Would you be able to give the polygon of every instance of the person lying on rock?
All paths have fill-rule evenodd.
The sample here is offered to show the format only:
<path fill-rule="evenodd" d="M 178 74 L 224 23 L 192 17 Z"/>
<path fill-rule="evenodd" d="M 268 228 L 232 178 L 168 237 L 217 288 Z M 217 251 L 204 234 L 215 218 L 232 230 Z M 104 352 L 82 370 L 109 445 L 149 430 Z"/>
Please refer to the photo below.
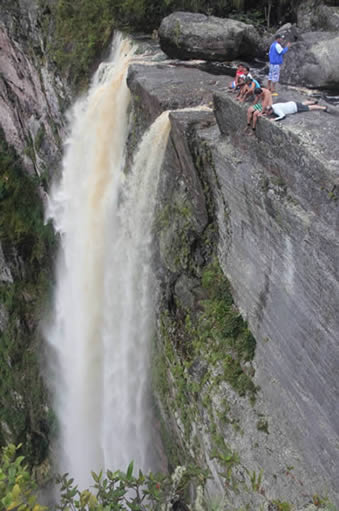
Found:
<path fill-rule="evenodd" d="M 256 103 L 248 108 L 247 113 L 247 126 L 246 131 L 252 126 L 252 133 L 253 135 L 256 129 L 256 124 L 259 117 L 263 115 L 263 113 L 267 111 L 267 107 L 272 107 L 272 97 L 271 93 L 268 89 L 261 87 L 263 88 L 258 88 L 254 90 L 254 95 L 256 99 Z"/>
<path fill-rule="evenodd" d="M 259 82 L 252 77 L 248 75 L 245 79 L 245 83 L 244 87 L 242 87 L 236 99 L 241 102 L 243 102 L 251 96 L 255 95 L 254 94 L 255 89 L 257 89 L 261 88 Z"/>
<path fill-rule="evenodd" d="M 280 68 L 283 63 L 283 56 L 288 50 L 290 46 L 290 42 L 288 42 L 286 47 L 282 47 L 284 36 L 278 34 L 275 37 L 275 41 L 271 45 L 269 51 L 269 66 L 268 83 L 267 87 L 273 95 L 279 95 L 276 91 L 276 85 L 279 81 L 280 75 Z"/>
<path fill-rule="evenodd" d="M 268 115 L 273 114 L 278 117 L 273 118 L 272 121 L 277 121 L 285 118 L 287 115 L 314 110 L 320 110 L 328 112 L 328 107 L 324 106 L 318 105 L 316 100 L 305 100 L 303 103 L 291 101 L 273 104 L 266 107 L 266 112 Z"/>

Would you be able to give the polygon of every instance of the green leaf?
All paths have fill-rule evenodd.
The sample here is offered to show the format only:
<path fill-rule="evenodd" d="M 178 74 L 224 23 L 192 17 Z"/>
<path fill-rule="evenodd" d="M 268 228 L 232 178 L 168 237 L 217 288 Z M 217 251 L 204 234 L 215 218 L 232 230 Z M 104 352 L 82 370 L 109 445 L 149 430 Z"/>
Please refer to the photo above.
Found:
<path fill-rule="evenodd" d="M 126 473 L 127 480 L 131 480 L 132 479 L 134 463 L 133 460 L 129 465 L 127 471 L 127 475 Z"/>

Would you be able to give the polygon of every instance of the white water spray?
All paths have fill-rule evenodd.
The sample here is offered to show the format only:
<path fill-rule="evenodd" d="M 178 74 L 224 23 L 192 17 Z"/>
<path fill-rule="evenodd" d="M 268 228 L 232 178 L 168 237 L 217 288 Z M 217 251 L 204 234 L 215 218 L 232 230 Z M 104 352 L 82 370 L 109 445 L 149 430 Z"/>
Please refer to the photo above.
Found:
<path fill-rule="evenodd" d="M 159 173 L 170 129 L 167 113 L 162 114 L 144 137 L 134 161 L 132 171 L 124 179 L 125 147 L 128 131 L 128 108 L 130 95 L 126 85 L 126 71 L 134 52 L 128 42 L 121 39 L 115 42 L 112 61 L 101 66 L 96 75 L 88 96 L 75 105 L 71 122 L 71 135 L 67 143 L 61 182 L 52 193 L 48 213 L 61 237 L 61 252 L 58 265 L 54 320 L 47 337 L 53 358 L 49 374 L 53 379 L 56 410 L 60 427 L 60 447 L 59 472 L 69 472 L 82 489 L 91 483 L 90 470 L 125 468 L 133 458 L 137 467 L 146 470 L 152 469 L 154 454 L 151 445 L 151 416 L 149 398 L 149 343 L 153 325 L 156 294 L 156 286 L 150 269 L 151 247 L 151 228 Z"/>

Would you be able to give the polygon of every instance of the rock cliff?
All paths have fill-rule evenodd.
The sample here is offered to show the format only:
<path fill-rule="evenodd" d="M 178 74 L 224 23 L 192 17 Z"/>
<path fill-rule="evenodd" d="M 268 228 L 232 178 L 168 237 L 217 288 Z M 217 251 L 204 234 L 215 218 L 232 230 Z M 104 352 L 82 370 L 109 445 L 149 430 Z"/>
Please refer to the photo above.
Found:
<path fill-rule="evenodd" d="M 302 505 L 310 501 L 313 494 L 326 495 L 338 500 L 338 359 L 338 318 L 336 314 L 339 292 L 337 257 L 339 154 L 335 139 L 339 117 L 318 111 L 292 116 L 278 124 L 261 118 L 256 137 L 246 137 L 243 130 L 246 125 L 245 108 L 219 87 L 227 85 L 198 70 L 161 67 L 131 66 L 128 82 L 134 97 L 139 126 L 142 118 L 144 128 L 163 110 L 209 103 L 213 92 L 214 112 L 176 111 L 171 113 L 172 128 L 159 195 L 159 209 L 155 227 L 158 244 L 157 264 L 162 293 L 158 322 L 157 367 L 154 377 L 162 418 L 175 441 L 168 447 L 173 463 L 192 460 L 210 468 L 214 478 L 210 491 L 228 494 L 232 508 L 246 504 L 255 509 L 269 501 L 287 501 Z M 296 93 L 285 89 L 280 100 L 305 99 Z M 246 331 L 246 323 L 240 324 L 240 312 L 256 340 L 256 345 Z M 220 295 L 231 305 L 220 310 Z M 184 94 L 194 82 L 190 95 Z"/>
<path fill-rule="evenodd" d="M 37 2 L 22 2 L 2 2 L 1 8 L 0 35 L 0 64 L 1 68 L 0 85 L 0 106 L 1 124 L 7 140 L 23 158 L 24 165 L 31 173 L 35 172 L 39 175 L 48 172 L 49 168 L 55 166 L 60 157 L 60 144 L 65 134 L 63 112 L 69 101 L 70 96 L 64 84 L 58 76 L 55 69 L 51 67 L 45 55 L 45 43 L 41 27 L 40 13 Z"/>
<path fill-rule="evenodd" d="M 48 407 L 47 393 L 40 374 L 41 338 L 39 323 L 44 314 L 51 283 L 50 276 L 55 247 L 54 235 L 51 226 L 45 226 L 42 200 L 50 178 L 57 168 L 61 155 L 61 141 L 65 135 L 64 110 L 70 99 L 66 88 L 45 56 L 45 40 L 41 29 L 42 13 L 38 2 L 22 0 L 14 2 L 5 0 L 0 5 L 0 176 L 0 357 L 1 362 L 0 407 L 0 445 L 11 442 L 24 444 L 23 451 L 29 463 L 40 464 L 48 453 L 49 433 L 54 423 L 54 415 Z"/>

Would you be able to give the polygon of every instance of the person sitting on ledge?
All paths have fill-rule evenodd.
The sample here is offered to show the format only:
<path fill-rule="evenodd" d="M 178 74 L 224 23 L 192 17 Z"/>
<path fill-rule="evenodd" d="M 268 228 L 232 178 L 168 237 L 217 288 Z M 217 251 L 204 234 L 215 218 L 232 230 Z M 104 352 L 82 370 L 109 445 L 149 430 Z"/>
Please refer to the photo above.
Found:
<path fill-rule="evenodd" d="M 247 115 L 247 126 L 246 131 L 252 126 L 252 135 L 256 129 L 256 124 L 258 119 L 263 113 L 267 111 L 267 107 L 272 106 L 272 97 L 271 93 L 268 89 L 264 88 L 258 88 L 254 90 L 254 94 L 256 99 L 256 103 L 248 108 Z"/>
<path fill-rule="evenodd" d="M 261 87 L 259 83 L 259 82 L 249 75 L 245 78 L 245 83 L 244 87 L 242 87 L 237 97 L 237 101 L 243 102 L 252 95 L 254 95 L 255 88 L 256 89 L 262 88 Z"/>
<path fill-rule="evenodd" d="M 291 101 L 273 104 L 266 107 L 266 112 L 268 115 L 273 114 L 278 117 L 273 118 L 272 121 L 277 121 L 285 118 L 287 115 L 314 110 L 320 110 L 328 112 L 327 106 L 318 105 L 316 100 L 305 100 L 303 103 Z"/>
<path fill-rule="evenodd" d="M 249 67 L 244 65 L 245 64 L 238 64 L 235 79 L 229 84 L 229 88 L 234 90 L 235 91 L 239 89 L 239 86 L 242 86 L 245 82 L 246 77 L 248 77 L 252 78 L 251 74 L 249 72 Z"/>
<path fill-rule="evenodd" d="M 243 77 L 244 73 L 244 68 L 243 64 L 238 64 L 235 76 L 235 79 L 229 84 L 229 88 L 234 90 L 237 88 L 240 78 Z"/>

